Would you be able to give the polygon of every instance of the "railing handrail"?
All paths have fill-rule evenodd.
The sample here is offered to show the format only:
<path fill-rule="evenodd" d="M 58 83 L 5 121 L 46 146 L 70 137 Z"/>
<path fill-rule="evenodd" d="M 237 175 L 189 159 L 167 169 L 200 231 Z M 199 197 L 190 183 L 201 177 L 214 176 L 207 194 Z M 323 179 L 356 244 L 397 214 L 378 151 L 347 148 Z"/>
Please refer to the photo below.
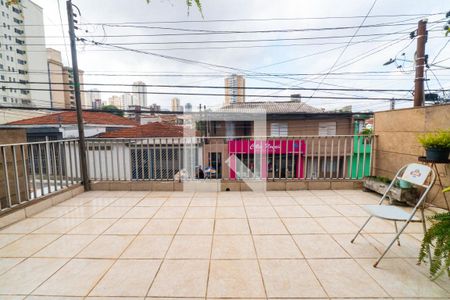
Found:
<path fill-rule="evenodd" d="M 85 140 L 138 140 L 159 139 L 179 139 L 188 138 L 211 139 L 227 139 L 240 138 L 244 139 L 259 138 L 269 138 L 273 139 L 276 138 L 281 139 L 304 138 L 319 138 L 342 137 L 372 137 L 378 135 L 372 134 L 368 135 L 364 134 L 354 134 L 350 135 L 300 135 L 278 136 L 272 136 L 268 135 L 264 136 L 209 136 L 193 136 L 173 137 L 167 136 L 169 137 L 139 137 L 117 138 L 110 138 L 90 137 Z"/>
<path fill-rule="evenodd" d="M 0 147 L 17 146 L 22 146 L 40 144 L 52 143 L 61 142 L 68 142 L 79 141 L 79 139 L 77 137 L 76 139 L 72 138 L 73 139 L 69 139 L 51 140 L 42 141 L 32 142 L 15 143 L 7 144 L 0 144 Z"/>

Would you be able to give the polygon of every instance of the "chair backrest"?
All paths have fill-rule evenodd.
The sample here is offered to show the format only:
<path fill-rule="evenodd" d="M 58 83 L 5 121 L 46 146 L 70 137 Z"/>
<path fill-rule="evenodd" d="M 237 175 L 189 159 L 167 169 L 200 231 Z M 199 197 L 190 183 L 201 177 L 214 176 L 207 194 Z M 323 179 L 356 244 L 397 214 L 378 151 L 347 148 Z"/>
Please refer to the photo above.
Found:
<path fill-rule="evenodd" d="M 380 200 L 379 204 L 382 204 L 384 200 L 387 196 L 389 192 L 394 185 L 396 181 L 400 179 L 408 182 L 414 185 L 418 185 L 425 188 L 414 208 L 414 212 L 422 203 L 425 199 L 429 191 L 433 185 L 435 181 L 436 177 L 435 173 L 433 169 L 425 165 L 415 163 L 411 163 L 400 168 L 391 183 L 388 187 Z M 431 178 L 426 185 L 426 181 L 431 175 Z M 400 173 L 402 175 L 400 178 Z"/>
<path fill-rule="evenodd" d="M 429 187 L 425 183 L 431 172 L 432 175 L 433 170 L 429 167 L 422 164 L 412 163 L 405 166 L 406 167 L 404 171 L 403 172 L 401 179 L 415 185 L 421 185 L 419 186 Z"/>

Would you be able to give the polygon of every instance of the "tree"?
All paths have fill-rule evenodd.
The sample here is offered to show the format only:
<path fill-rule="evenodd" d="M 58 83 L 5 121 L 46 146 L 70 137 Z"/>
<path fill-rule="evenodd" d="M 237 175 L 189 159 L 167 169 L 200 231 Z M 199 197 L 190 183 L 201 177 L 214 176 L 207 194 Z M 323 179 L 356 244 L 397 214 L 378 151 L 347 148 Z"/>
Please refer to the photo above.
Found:
<path fill-rule="evenodd" d="M 101 108 L 101 109 L 106 112 L 111 113 L 115 115 L 123 117 L 124 116 L 124 112 L 115 106 L 113 105 L 106 105 Z"/>
<path fill-rule="evenodd" d="M 199 0 L 185 0 L 186 2 L 186 4 L 188 8 L 188 12 L 189 14 L 189 10 L 193 5 L 194 2 L 197 7 L 202 16 L 203 16 L 202 8 L 201 3 L 201 1 Z M 151 0 L 146 0 L 148 4 Z"/>

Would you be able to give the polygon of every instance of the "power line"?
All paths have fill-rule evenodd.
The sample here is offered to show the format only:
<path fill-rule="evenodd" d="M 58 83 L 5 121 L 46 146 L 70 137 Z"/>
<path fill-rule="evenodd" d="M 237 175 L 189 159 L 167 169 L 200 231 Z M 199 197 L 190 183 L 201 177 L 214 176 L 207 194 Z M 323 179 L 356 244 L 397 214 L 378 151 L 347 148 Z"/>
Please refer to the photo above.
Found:
<path fill-rule="evenodd" d="M 366 17 L 364 17 L 361 23 L 357 28 L 353 35 L 349 40 L 347 44 L 344 48 L 340 53 L 327 73 L 321 80 L 317 87 L 317 89 L 320 87 L 323 82 L 327 77 L 329 72 L 333 71 L 334 68 L 347 49 L 350 44 L 354 38 L 355 36 L 364 25 L 363 25 L 367 18 L 367 16 L 369 16 L 375 5 L 377 1 L 378 0 L 374 0 L 373 4 L 372 5 L 366 15 Z M 314 90 L 313 95 L 315 95 L 316 91 L 315 92 Z"/>
<path fill-rule="evenodd" d="M 244 87 L 236 87 L 233 89 L 244 90 L 278 90 L 283 91 L 296 90 L 314 91 L 318 90 L 325 91 L 351 91 L 374 92 L 405 92 L 409 90 L 403 89 L 374 89 L 352 88 L 325 88 L 303 87 L 294 87 L 290 88 L 272 87 L 250 86 L 246 86 Z M 140 86 L 151 88 L 168 88 L 211 89 L 224 89 L 224 86 L 214 86 L 210 85 L 206 86 L 202 85 L 178 85 L 156 84 L 141 84 Z M 132 84 L 108 83 L 80 83 L 81 86 L 110 86 L 131 87 L 135 86 Z M 37 84 L 48 85 L 48 82 L 30 81 L 25 84 Z M 73 83 L 61 82 L 53 82 L 53 84 L 58 85 L 62 85 L 73 86 Z M 0 83 L 23 85 L 25 83 L 5 81 L 0 81 Z M 49 91 L 54 90 L 52 89 L 48 89 Z M 62 90 L 65 91 L 72 91 L 70 90 Z"/>
<path fill-rule="evenodd" d="M 145 92 L 136 92 L 139 94 L 162 95 L 167 95 L 196 96 L 218 96 L 223 97 L 228 94 L 222 93 L 199 93 L 177 92 L 171 92 L 149 91 Z M 388 97 L 355 97 L 317 96 L 302 96 L 302 99 L 331 99 L 356 100 L 392 100 Z M 289 95 L 264 95 L 252 94 L 247 97 L 264 98 L 286 98 L 290 99 L 292 97 Z M 10 89 L 33 91 L 48 91 L 51 89 L 26 88 L 12 88 Z M 101 90 L 98 92 L 111 93 L 129 93 L 129 91 L 109 90 Z M 51 91 L 67 91 L 69 92 L 73 90 L 58 89 L 54 89 Z M 87 92 L 90 90 L 81 90 L 81 92 Z M 403 100 L 411 100 L 409 99 L 400 99 Z"/>

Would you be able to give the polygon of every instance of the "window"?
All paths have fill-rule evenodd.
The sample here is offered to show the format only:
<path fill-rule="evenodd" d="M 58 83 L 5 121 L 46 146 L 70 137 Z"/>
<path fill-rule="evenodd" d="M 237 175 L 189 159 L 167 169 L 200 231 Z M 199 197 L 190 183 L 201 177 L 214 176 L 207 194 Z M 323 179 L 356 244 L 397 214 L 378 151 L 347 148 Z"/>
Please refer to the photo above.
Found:
<path fill-rule="evenodd" d="M 336 122 L 320 122 L 319 125 L 319 136 L 327 136 L 336 135 Z"/>
<path fill-rule="evenodd" d="M 288 124 L 286 123 L 271 123 L 271 136 L 278 137 L 284 137 L 288 136 Z"/>

